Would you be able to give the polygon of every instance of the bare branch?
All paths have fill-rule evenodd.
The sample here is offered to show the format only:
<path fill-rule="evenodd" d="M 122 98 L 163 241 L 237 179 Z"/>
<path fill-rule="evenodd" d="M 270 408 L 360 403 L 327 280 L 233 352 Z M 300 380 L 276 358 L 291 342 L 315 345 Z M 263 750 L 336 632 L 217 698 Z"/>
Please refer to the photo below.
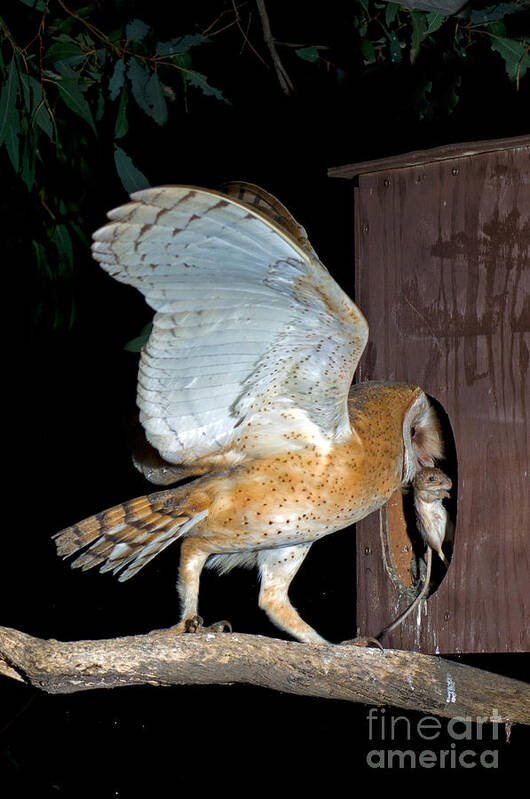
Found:
<path fill-rule="evenodd" d="M 273 65 L 281 87 L 284 94 L 289 95 L 294 92 L 294 87 L 279 57 L 271 30 L 269 19 L 264 0 L 256 0 L 257 7 L 260 17 L 263 30 L 264 41 L 268 48 L 271 55 Z"/>
<path fill-rule="evenodd" d="M 247 44 L 249 48 L 262 63 L 265 67 L 270 68 L 251 42 L 248 36 L 248 30 L 249 30 L 253 14 L 249 13 L 247 23 L 247 29 L 244 30 L 241 22 L 241 18 L 239 14 L 239 8 L 238 8 L 235 0 L 232 0 L 232 4 L 234 12 L 235 21 L 243 39 L 243 44 L 240 51 L 240 56 Z"/>
<path fill-rule="evenodd" d="M 390 705 L 446 717 L 494 718 L 500 722 L 530 724 L 530 685 L 437 657 L 396 650 L 378 650 L 345 645 L 312 645 L 242 634 L 210 633 L 176 635 L 173 630 L 160 630 L 144 635 L 105 640 L 66 642 L 39 639 L 9 628 L 0 627 L 0 673 L 13 678 L 21 677 L 27 682 L 50 693 L 68 693 L 93 689 L 145 684 L 153 686 L 246 683 L 288 693 L 380 705 Z"/>

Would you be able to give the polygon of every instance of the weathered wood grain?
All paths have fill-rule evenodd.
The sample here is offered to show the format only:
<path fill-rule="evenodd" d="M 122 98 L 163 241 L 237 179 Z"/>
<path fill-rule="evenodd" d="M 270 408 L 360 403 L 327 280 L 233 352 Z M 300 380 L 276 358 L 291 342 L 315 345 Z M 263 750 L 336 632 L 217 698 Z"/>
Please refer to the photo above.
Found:
<path fill-rule="evenodd" d="M 328 176 L 333 177 L 352 179 L 356 178 L 361 174 L 385 171 L 411 166 L 419 166 L 437 161 L 473 156 L 478 154 L 528 146 L 530 142 L 530 137 L 527 135 L 510 138 L 457 143 L 451 144 L 429 149 L 402 153 L 384 158 L 338 166 L 328 169 Z"/>

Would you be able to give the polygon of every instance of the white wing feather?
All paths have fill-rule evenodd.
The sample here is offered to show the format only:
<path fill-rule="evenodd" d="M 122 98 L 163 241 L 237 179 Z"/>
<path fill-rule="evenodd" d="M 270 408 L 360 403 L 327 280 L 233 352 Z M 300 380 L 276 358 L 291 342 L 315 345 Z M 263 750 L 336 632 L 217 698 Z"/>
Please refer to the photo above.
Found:
<path fill-rule="evenodd" d="M 112 221 L 94 234 L 93 255 L 114 278 L 137 287 L 156 311 L 150 337 L 141 356 L 138 383 L 138 403 L 147 439 L 170 464 L 190 464 L 202 457 L 261 455 L 285 448 L 286 438 L 292 447 L 313 443 L 325 448 L 331 441 L 351 435 L 347 411 L 347 397 L 353 374 L 366 343 L 368 327 L 361 313 L 315 257 L 308 243 L 300 242 L 265 215 L 248 205 L 217 192 L 192 187 L 171 186 L 142 190 L 130 196 L 133 201 L 108 213 Z"/>

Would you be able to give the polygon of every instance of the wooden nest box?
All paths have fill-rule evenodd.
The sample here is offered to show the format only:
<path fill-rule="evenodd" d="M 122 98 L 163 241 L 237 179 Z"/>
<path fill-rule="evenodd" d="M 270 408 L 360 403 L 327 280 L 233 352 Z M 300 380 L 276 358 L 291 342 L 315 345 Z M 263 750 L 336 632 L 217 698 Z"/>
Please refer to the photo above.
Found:
<path fill-rule="evenodd" d="M 530 136 L 457 145 L 330 169 L 329 176 L 353 180 L 356 301 L 369 321 L 370 340 L 357 374 L 360 381 L 386 379 L 418 384 L 436 401 L 446 438 L 446 461 L 440 465 L 453 480 L 452 497 L 447 507 L 455 525 L 448 571 L 439 562 L 434 577 L 436 586 L 419 618 L 415 612 L 384 641 L 388 646 L 431 653 L 492 653 L 530 651 L 530 477 L 529 454 L 530 395 Z M 410 496 L 398 494 L 383 509 L 357 524 L 357 622 L 361 635 L 375 635 L 409 605 L 417 590 L 423 547 L 415 536 Z"/>

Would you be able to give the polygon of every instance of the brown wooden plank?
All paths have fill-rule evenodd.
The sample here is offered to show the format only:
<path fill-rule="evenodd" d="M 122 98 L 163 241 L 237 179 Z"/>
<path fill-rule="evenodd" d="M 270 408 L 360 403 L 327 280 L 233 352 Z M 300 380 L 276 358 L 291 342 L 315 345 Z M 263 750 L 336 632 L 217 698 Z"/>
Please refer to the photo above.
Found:
<path fill-rule="evenodd" d="M 370 341 L 359 368 L 359 379 L 387 379 L 417 383 L 440 402 L 451 420 L 458 457 L 458 475 L 453 474 L 458 510 L 453 560 L 446 577 L 428 603 L 428 612 L 418 635 L 415 617 L 408 620 L 387 639 L 390 646 L 439 653 L 530 651 L 530 493 L 529 464 L 530 240 L 530 146 L 516 147 L 362 175 L 355 190 L 356 224 L 356 299 L 370 323 Z M 380 529 L 385 523 L 386 509 L 358 524 L 358 622 L 361 634 L 375 635 L 407 605 L 384 565 Z"/>
<path fill-rule="evenodd" d="M 465 158 L 488 152 L 493 152 L 505 149 L 524 148 L 530 145 L 530 136 L 511 137 L 511 138 L 462 143 L 456 143 L 426 150 L 415 151 L 374 160 L 328 168 L 328 177 L 344 178 L 351 179 L 363 174 L 426 164 L 441 160 L 448 160 L 456 158 Z"/>

